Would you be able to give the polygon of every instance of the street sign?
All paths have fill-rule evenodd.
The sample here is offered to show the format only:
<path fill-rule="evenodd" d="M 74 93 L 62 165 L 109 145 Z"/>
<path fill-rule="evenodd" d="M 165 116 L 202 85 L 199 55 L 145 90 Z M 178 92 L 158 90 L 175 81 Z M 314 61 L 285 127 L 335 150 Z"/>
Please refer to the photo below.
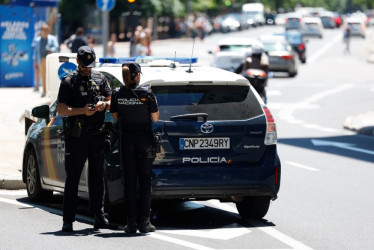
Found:
<path fill-rule="evenodd" d="M 115 0 L 96 0 L 96 4 L 98 8 L 102 11 L 109 11 L 113 9 L 115 5 Z"/>

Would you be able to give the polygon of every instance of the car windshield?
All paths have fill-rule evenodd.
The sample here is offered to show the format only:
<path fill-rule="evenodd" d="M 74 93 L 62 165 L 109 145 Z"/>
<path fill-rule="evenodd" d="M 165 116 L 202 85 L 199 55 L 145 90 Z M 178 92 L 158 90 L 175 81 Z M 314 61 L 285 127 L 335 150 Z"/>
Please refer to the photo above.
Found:
<path fill-rule="evenodd" d="M 220 45 L 220 51 L 240 51 L 245 50 L 251 47 L 251 45 Z"/>
<path fill-rule="evenodd" d="M 152 90 L 156 95 L 160 112 L 160 120 L 170 120 L 171 116 L 186 114 L 201 113 L 208 113 L 208 120 L 246 120 L 262 114 L 262 109 L 257 99 L 248 86 L 235 86 L 223 85 L 219 86 L 205 85 L 187 85 L 182 86 L 152 86 Z"/>

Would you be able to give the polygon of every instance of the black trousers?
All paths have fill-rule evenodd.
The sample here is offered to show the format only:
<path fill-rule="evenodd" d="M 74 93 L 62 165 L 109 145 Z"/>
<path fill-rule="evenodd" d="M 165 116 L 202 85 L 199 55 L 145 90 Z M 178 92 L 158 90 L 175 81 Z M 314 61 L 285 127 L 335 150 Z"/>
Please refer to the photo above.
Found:
<path fill-rule="evenodd" d="M 78 196 L 78 187 L 82 171 L 86 161 L 88 158 L 88 183 L 89 189 L 90 209 L 95 215 L 99 215 L 103 213 L 104 201 L 104 140 L 104 134 L 101 132 L 94 134 L 89 134 L 83 131 L 82 134 L 79 138 L 74 138 L 70 137 L 66 138 L 65 147 L 65 165 L 66 177 L 64 193 L 63 208 L 63 222 L 74 222 L 77 206 Z"/>
<path fill-rule="evenodd" d="M 137 182 L 139 182 L 139 194 L 140 216 L 145 217 L 150 217 L 151 201 L 151 184 L 153 157 L 151 152 L 152 150 L 152 135 L 150 131 L 140 132 L 125 132 L 121 138 L 122 144 L 122 152 L 124 168 L 125 190 L 125 198 L 127 217 L 131 218 L 137 217 L 138 212 L 137 209 Z"/>

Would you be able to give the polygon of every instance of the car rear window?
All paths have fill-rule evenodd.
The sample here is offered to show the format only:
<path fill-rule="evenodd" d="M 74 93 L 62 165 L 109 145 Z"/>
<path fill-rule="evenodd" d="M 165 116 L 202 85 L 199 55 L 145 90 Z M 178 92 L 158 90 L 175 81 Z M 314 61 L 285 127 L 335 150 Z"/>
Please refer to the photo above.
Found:
<path fill-rule="evenodd" d="M 286 44 L 282 42 L 264 42 L 264 50 L 268 52 L 277 51 L 287 51 L 288 49 L 287 44 Z"/>
<path fill-rule="evenodd" d="M 251 45 L 220 45 L 220 51 L 241 51 L 246 49 L 251 48 Z"/>
<path fill-rule="evenodd" d="M 300 19 L 298 18 L 288 18 L 286 24 L 285 23 L 286 28 L 293 28 L 297 29 L 301 27 Z"/>
<path fill-rule="evenodd" d="M 170 120 L 171 116 L 186 114 L 201 113 L 208 113 L 208 120 L 246 120 L 261 115 L 263 112 L 260 104 L 249 87 L 249 86 L 207 85 L 185 85 L 183 86 L 152 86 L 152 90 L 156 95 L 160 112 L 160 120 Z"/>
<path fill-rule="evenodd" d="M 288 43 L 295 44 L 304 42 L 302 40 L 302 36 L 300 34 L 288 33 L 286 34 L 287 40 L 290 42 Z"/>

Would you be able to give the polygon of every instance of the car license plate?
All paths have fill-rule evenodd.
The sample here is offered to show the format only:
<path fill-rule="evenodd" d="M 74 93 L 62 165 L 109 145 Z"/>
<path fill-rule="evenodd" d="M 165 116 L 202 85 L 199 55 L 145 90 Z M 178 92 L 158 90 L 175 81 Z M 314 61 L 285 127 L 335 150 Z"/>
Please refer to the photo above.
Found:
<path fill-rule="evenodd" d="M 180 138 L 179 142 L 180 149 L 183 150 L 204 149 L 229 149 L 230 147 L 230 138 L 228 137 L 211 137 L 207 138 Z"/>

